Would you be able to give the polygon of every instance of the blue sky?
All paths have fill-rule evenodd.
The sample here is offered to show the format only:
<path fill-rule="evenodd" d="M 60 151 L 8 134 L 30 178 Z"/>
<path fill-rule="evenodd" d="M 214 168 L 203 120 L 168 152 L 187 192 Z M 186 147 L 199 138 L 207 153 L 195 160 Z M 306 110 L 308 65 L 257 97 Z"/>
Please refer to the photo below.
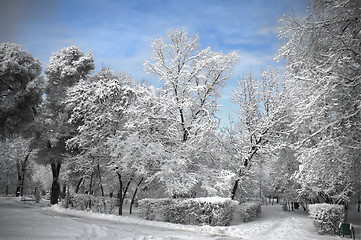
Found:
<path fill-rule="evenodd" d="M 84 53 L 93 52 L 97 71 L 104 65 L 114 70 L 126 72 L 138 80 L 150 78 L 143 70 L 143 62 L 151 59 L 151 44 L 154 39 L 165 36 L 168 30 L 184 27 L 189 34 L 196 32 L 200 35 L 200 42 L 204 48 L 209 47 L 213 50 L 226 52 L 235 50 L 240 54 L 241 58 L 231 79 L 223 90 L 220 104 L 223 106 L 219 114 L 220 118 L 232 113 L 236 106 L 229 101 L 237 82 L 237 76 L 246 74 L 251 70 L 256 73 L 262 68 L 276 63 L 272 60 L 281 43 L 278 39 L 277 29 L 279 20 L 283 14 L 301 16 L 306 14 L 307 0 L 173 0 L 136 0 L 130 1 L 98 0 L 0 0 L 0 42 L 15 42 L 22 45 L 43 63 L 43 69 L 47 64 L 52 52 L 59 51 L 64 47 L 74 45 L 79 47 Z"/>

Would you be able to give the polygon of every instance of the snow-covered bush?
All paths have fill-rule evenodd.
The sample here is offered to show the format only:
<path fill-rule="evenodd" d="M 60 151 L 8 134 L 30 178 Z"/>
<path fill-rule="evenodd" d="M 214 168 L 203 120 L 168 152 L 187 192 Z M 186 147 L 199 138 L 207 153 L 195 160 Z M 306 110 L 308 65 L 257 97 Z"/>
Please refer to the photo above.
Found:
<path fill-rule="evenodd" d="M 243 221 L 244 222 L 248 222 L 252 220 L 253 218 L 258 217 L 261 213 L 261 203 L 257 202 L 245 202 L 247 203 L 242 203 L 239 207 L 240 216 Z"/>
<path fill-rule="evenodd" d="M 238 203 L 227 198 L 213 197 L 209 198 L 176 199 L 146 199 L 139 201 L 140 212 L 142 217 L 149 220 L 154 220 L 193 225 L 227 226 L 231 223 L 233 210 Z"/>
<path fill-rule="evenodd" d="M 147 220 L 166 221 L 167 221 L 166 214 L 165 216 L 166 208 L 175 203 L 175 199 L 161 198 L 163 199 L 147 199 L 139 200 L 138 203 L 138 207 L 140 212 L 140 216 L 145 219 Z"/>
<path fill-rule="evenodd" d="M 342 205 L 328 204 L 324 203 L 322 204 L 315 204 L 309 205 L 310 214 L 311 215 L 309 216 L 314 218 L 314 224 L 319 234 L 333 234 L 337 233 L 337 229 L 340 222 L 344 221 L 344 208 Z"/>
<path fill-rule="evenodd" d="M 92 206 L 96 208 L 97 212 L 109 214 L 113 213 L 117 199 L 115 198 L 103 197 L 99 196 L 95 196 L 84 194 L 75 194 L 70 196 L 70 204 L 75 208 L 81 210 L 90 209 L 91 207 Z"/>
<path fill-rule="evenodd" d="M 166 213 L 169 222 L 186 224 L 197 225 L 225 226 L 229 225 L 232 219 L 233 209 L 238 203 L 227 198 L 213 197 L 211 198 L 201 198 L 187 199 L 179 201 L 174 204 L 170 205 L 167 213 Z"/>

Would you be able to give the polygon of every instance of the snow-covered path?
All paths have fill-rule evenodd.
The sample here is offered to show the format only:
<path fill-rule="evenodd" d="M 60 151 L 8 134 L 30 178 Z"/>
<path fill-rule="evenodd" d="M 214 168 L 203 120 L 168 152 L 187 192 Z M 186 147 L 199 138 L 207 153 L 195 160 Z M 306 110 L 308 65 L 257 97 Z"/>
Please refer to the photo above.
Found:
<path fill-rule="evenodd" d="M 114 222 L 104 219 L 97 219 L 60 213 L 46 209 L 30 207 L 24 203 L 23 205 L 5 204 L 0 201 L 0 240 L 23 240 L 60 239 L 64 240 L 77 239 L 122 239 L 142 240 L 151 239 L 198 239 L 202 240 L 211 239 L 221 239 L 218 237 L 199 233 L 182 231 L 152 226 Z"/>
<path fill-rule="evenodd" d="M 313 225 L 313 220 L 309 217 L 307 213 L 302 210 L 298 210 L 293 212 L 283 212 L 280 205 L 275 205 L 273 206 L 262 206 L 262 213 L 260 218 L 256 218 L 254 221 L 237 225 L 228 227 L 225 233 L 229 236 L 237 236 L 242 238 L 240 239 L 274 240 L 323 240 L 342 239 L 337 236 L 321 235 L 317 234 L 314 226 Z"/>
<path fill-rule="evenodd" d="M 29 203 L 20 203 L 19 199 L 12 199 L 0 198 L 0 240 L 14 239 L 18 240 L 27 239 L 100 239 L 130 239 L 134 240 L 159 239 L 195 239 L 199 240 L 208 239 L 218 239 L 269 240 L 335 240 L 348 239 L 347 237 L 343 238 L 336 236 L 318 235 L 313 225 L 312 219 L 303 210 L 299 210 L 292 212 L 283 212 L 280 205 L 268 206 L 262 206 L 262 213 L 260 217 L 255 219 L 251 222 L 243 223 L 236 219 L 232 222 L 231 226 L 226 227 L 194 226 L 142 220 L 135 214 L 131 216 L 121 216 L 92 213 L 84 211 L 79 211 L 71 209 L 64 209 L 57 206 L 41 208 L 33 206 Z M 355 210 L 354 215 L 354 221 L 357 239 L 360 239 L 360 223 L 359 214 Z"/>

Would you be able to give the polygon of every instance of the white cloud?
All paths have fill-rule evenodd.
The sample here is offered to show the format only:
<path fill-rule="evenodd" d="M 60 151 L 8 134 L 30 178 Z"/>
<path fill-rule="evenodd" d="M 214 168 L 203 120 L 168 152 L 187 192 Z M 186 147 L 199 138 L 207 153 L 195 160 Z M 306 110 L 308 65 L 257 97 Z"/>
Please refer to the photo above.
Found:
<path fill-rule="evenodd" d="M 274 35 L 278 35 L 278 27 L 276 26 L 273 26 L 269 27 L 264 27 L 259 29 L 258 32 L 259 34 L 263 36 Z"/>

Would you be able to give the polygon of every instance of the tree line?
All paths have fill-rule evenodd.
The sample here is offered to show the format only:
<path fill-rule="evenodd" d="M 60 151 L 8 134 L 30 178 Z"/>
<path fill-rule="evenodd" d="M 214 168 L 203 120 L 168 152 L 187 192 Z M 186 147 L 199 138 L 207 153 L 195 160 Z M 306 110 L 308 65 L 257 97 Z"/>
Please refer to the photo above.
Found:
<path fill-rule="evenodd" d="M 238 106 L 235 118 L 225 127 L 220 127 L 216 115 L 222 88 L 231 77 L 239 58 L 236 52 L 224 53 L 201 47 L 198 34 L 190 35 L 183 29 L 169 31 L 166 39 L 157 39 L 152 43 L 153 52 L 151 60 L 144 63 L 145 71 L 160 80 L 158 88 L 147 82 L 140 83 L 125 72 L 115 72 L 105 67 L 95 73 L 93 54 L 84 54 L 77 46 L 66 47 L 52 55 L 42 75 L 41 63 L 19 45 L 14 43 L 3 43 L 0 47 L 0 90 L 2 96 L 0 102 L 1 171 L 0 186 L 3 192 L 23 194 L 25 183 L 33 188 L 51 189 L 51 203 L 55 205 L 69 184 L 75 193 L 118 196 L 120 207 L 126 198 L 135 199 L 138 193 L 148 197 L 167 197 L 222 196 L 237 199 L 246 196 L 277 196 L 293 201 L 297 199 L 309 202 L 349 203 L 353 199 L 360 199 L 360 130 L 361 116 L 360 55 L 361 45 L 360 2 L 339 0 L 331 2 L 316 0 L 310 5 L 308 17 L 302 18 L 283 16 L 279 32 L 283 43 L 276 57 L 285 61 L 282 72 L 275 68 L 264 68 L 259 75 L 250 73 L 239 78 L 237 87 L 233 91 L 232 101 Z"/>

